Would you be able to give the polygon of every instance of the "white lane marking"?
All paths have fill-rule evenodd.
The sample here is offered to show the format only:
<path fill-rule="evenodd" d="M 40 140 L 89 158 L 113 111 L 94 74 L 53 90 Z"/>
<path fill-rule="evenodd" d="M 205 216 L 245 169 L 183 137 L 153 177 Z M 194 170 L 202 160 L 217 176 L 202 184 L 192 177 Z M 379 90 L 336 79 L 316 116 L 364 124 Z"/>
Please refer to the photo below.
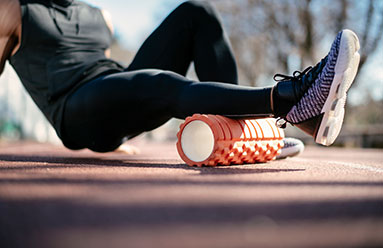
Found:
<path fill-rule="evenodd" d="M 325 162 L 340 165 L 347 166 L 352 168 L 368 170 L 374 172 L 383 173 L 383 169 L 378 168 L 370 166 L 364 165 L 353 163 L 344 162 L 330 161 L 323 161 Z"/>
<path fill-rule="evenodd" d="M 321 162 L 331 164 L 340 165 L 352 168 L 366 170 L 373 171 L 371 172 L 383 173 L 383 169 L 378 168 L 371 166 L 364 165 L 355 163 L 343 162 L 334 161 L 324 160 L 317 160 L 317 162 Z M 299 160 L 309 162 L 313 162 L 313 160 L 301 158 L 296 158 L 296 160 Z"/>

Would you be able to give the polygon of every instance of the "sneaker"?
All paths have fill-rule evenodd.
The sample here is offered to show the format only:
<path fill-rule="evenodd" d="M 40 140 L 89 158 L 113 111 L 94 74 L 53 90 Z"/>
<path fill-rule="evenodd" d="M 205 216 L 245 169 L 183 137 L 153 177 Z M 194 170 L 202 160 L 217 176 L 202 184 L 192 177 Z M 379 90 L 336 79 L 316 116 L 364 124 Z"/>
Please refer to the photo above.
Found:
<path fill-rule="evenodd" d="M 356 75 L 358 67 L 360 56 L 358 52 L 360 48 L 358 38 L 354 32 L 350 30 L 344 30 L 339 32 L 331 47 L 329 54 L 319 63 L 313 68 L 309 68 L 301 73 L 294 72 L 293 77 L 278 74 L 275 76 L 284 78 L 276 86 L 276 91 L 280 96 L 283 91 L 283 87 L 277 87 L 281 83 L 290 83 L 295 90 L 295 97 L 299 99 L 293 107 L 289 110 L 285 116 L 279 116 L 286 121 L 296 126 L 308 134 L 314 137 L 316 143 L 328 146 L 332 144 L 339 134 L 343 121 L 345 109 L 344 108 L 348 91 Z"/>
<path fill-rule="evenodd" d="M 285 159 L 288 157 L 293 157 L 297 156 L 301 153 L 302 153 L 304 149 L 304 145 L 302 141 L 298 139 L 292 138 L 284 138 L 283 140 L 283 144 L 284 144 L 281 150 L 281 154 L 276 157 L 277 160 L 284 159 Z"/>

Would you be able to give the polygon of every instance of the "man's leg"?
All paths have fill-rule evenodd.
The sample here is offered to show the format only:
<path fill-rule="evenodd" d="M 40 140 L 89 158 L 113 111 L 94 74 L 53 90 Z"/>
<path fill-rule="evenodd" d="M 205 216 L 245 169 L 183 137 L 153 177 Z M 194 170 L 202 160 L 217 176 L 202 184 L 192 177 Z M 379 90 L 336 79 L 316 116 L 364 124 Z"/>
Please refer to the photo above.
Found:
<path fill-rule="evenodd" d="M 217 114 L 236 117 L 247 117 L 271 114 L 270 101 L 271 88 L 257 88 L 212 82 L 198 82 L 192 81 L 178 74 L 169 71 L 155 70 L 136 70 L 138 71 L 116 73 L 98 78 L 82 86 L 68 98 L 64 115 L 64 132 L 66 137 L 71 137 L 71 142 L 80 147 L 86 147 L 96 151 L 104 152 L 116 149 L 121 143 L 124 137 L 130 137 L 158 127 L 173 117 L 180 118 L 185 118 L 195 113 L 210 114 Z"/>
<path fill-rule="evenodd" d="M 198 77 L 200 81 L 211 81 L 238 84 L 236 63 L 227 37 L 225 34 L 217 13 L 213 7 L 205 2 L 189 1 L 182 4 L 173 11 L 147 39 L 141 47 L 127 71 L 143 69 L 154 69 L 169 70 L 185 76 L 189 67 L 191 62 L 194 61 L 195 69 Z"/>
<path fill-rule="evenodd" d="M 275 95 L 271 93 L 271 88 L 256 88 L 211 82 L 194 82 L 178 74 L 169 71 L 155 70 L 142 70 L 117 73 L 101 77 L 90 82 L 81 87 L 69 97 L 66 107 L 64 121 L 64 132 L 74 138 L 77 145 L 89 148 L 96 151 L 112 151 L 120 145 L 123 137 L 154 129 L 172 117 L 184 118 L 195 113 L 210 114 L 216 114 L 239 117 L 247 117 L 272 114 L 284 118 L 315 137 L 317 142 L 328 146 L 334 141 L 340 130 L 343 119 L 346 94 L 356 74 L 359 61 L 359 44 L 357 36 L 351 30 L 344 30 L 338 34 L 329 53 L 322 61 L 312 68 L 292 77 L 285 76 L 285 80 L 278 83 L 274 89 Z M 284 102 L 292 105 L 289 112 L 276 112 Z"/>

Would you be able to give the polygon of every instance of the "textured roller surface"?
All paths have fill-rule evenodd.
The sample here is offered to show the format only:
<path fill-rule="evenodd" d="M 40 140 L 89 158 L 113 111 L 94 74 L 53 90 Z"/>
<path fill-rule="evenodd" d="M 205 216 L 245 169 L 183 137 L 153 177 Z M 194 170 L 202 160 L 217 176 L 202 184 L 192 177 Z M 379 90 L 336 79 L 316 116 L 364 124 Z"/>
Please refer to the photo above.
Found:
<path fill-rule="evenodd" d="M 188 117 L 183 124 L 181 124 L 180 129 L 177 135 L 178 139 L 177 145 L 177 149 L 181 158 L 190 166 L 209 166 L 239 164 L 263 162 L 274 160 L 276 156 L 280 154 L 283 143 L 284 134 L 282 129 L 279 129 L 275 124 L 275 120 L 270 118 L 251 120 L 234 120 L 218 115 L 206 115 L 196 114 L 191 117 Z M 207 155 L 200 156 L 203 152 L 198 152 L 203 146 L 210 150 Z M 196 123 L 204 122 L 210 129 L 210 135 L 207 129 L 201 125 Z M 213 137 L 213 142 L 212 147 L 205 144 L 210 142 L 211 138 L 204 138 L 207 136 Z M 191 126 L 199 127 L 191 130 Z"/>

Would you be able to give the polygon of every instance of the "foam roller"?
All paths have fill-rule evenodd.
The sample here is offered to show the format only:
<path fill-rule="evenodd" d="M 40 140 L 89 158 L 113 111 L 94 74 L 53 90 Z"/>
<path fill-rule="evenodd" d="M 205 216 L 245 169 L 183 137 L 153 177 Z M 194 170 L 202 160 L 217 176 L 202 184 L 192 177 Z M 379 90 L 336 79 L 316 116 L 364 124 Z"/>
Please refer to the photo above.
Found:
<path fill-rule="evenodd" d="M 191 166 L 209 166 L 238 164 L 264 162 L 274 160 L 276 156 L 280 154 L 283 145 L 284 131 L 275 125 L 275 119 L 270 118 L 246 120 L 236 120 L 217 115 L 194 114 L 193 116 L 186 118 L 185 122 L 180 125 L 180 129 L 178 133 L 177 149 L 180 156 L 185 163 Z"/>

